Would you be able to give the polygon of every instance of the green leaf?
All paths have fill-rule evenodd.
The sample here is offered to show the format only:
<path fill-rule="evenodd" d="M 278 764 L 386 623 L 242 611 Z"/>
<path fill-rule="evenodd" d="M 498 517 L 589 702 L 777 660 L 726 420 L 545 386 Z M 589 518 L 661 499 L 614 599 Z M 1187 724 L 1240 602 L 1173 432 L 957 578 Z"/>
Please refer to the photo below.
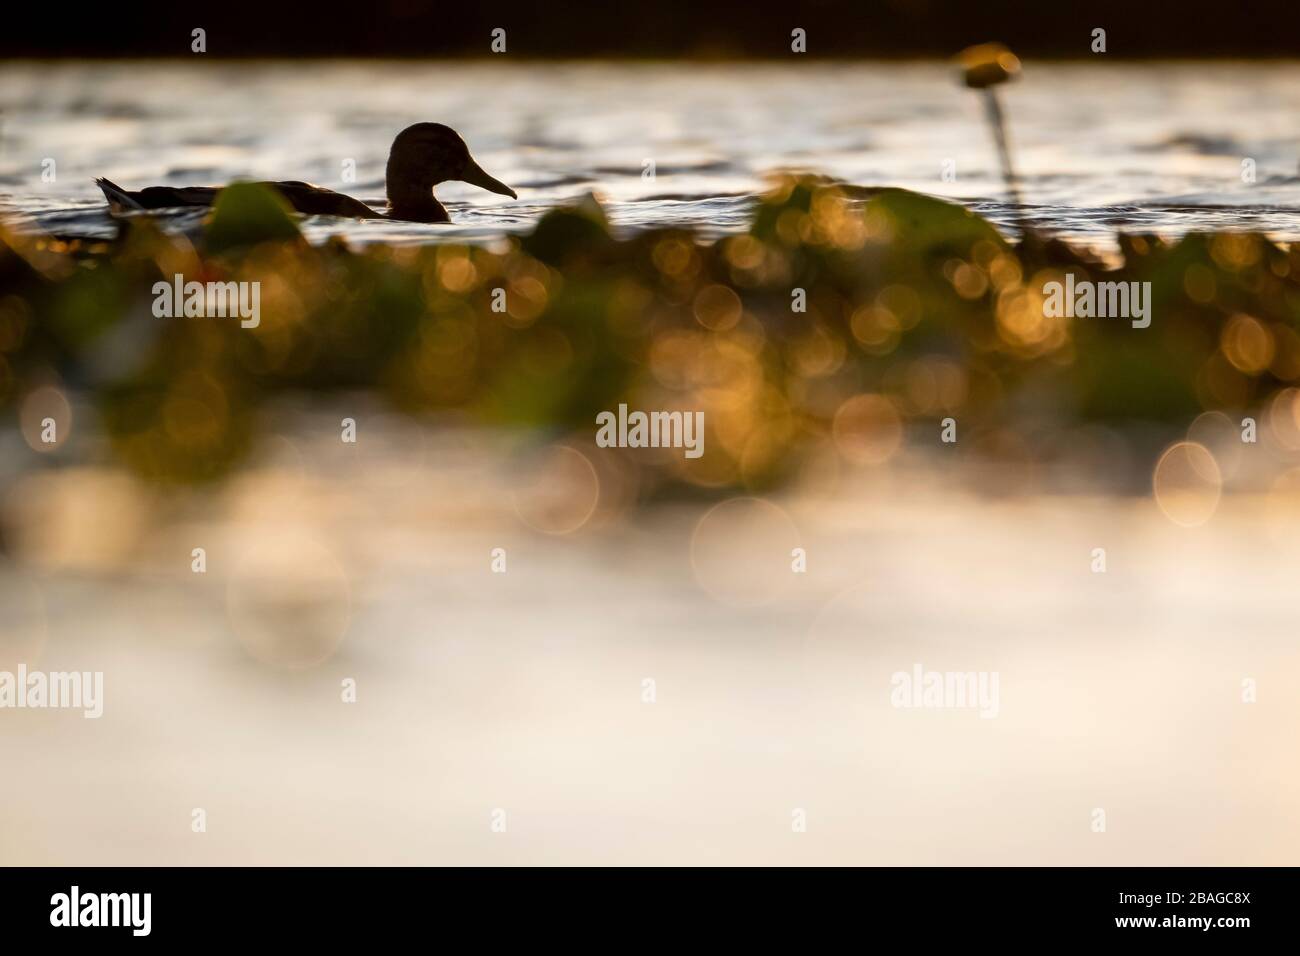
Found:
<path fill-rule="evenodd" d="M 906 252 L 919 253 L 939 250 L 966 258 L 972 247 L 980 241 L 990 241 L 1005 251 L 1008 244 L 991 224 L 965 207 L 903 189 L 889 188 L 881 191 L 868 202 L 864 211 L 869 223 L 887 228 L 894 240 Z"/>
<path fill-rule="evenodd" d="M 269 241 L 299 241 L 302 237 L 292 217 L 292 209 L 281 195 L 271 187 L 257 183 L 235 183 L 226 187 L 219 193 L 205 229 L 205 246 L 207 251 L 216 253 Z"/>

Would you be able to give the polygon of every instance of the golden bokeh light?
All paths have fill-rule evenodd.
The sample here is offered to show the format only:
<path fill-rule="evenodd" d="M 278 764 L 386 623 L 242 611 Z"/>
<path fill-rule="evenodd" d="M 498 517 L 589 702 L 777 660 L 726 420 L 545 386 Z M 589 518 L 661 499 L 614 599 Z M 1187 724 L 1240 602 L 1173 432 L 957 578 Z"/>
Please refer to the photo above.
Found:
<path fill-rule="evenodd" d="M 1233 316 L 1223 328 L 1221 336 L 1221 349 L 1231 364 L 1240 371 L 1249 375 L 1258 375 L 1270 366 L 1275 357 L 1275 345 L 1272 333 L 1268 327 L 1251 316 L 1239 314 Z"/>
<path fill-rule="evenodd" d="M 693 304 L 694 314 L 698 322 L 707 329 L 714 331 L 727 331 L 739 323 L 742 313 L 742 304 L 736 292 L 727 286 L 717 284 L 705 285 L 696 295 Z"/>
<path fill-rule="evenodd" d="M 1286 388 L 1279 391 L 1274 395 L 1267 408 L 1265 421 L 1268 427 L 1268 433 L 1283 449 L 1293 452 L 1300 451 L 1300 389 Z"/>
<path fill-rule="evenodd" d="M 836 411 L 832 425 L 832 434 L 836 448 L 845 459 L 859 465 L 879 465 L 889 460 L 899 449 L 903 436 L 902 421 L 894 404 L 888 397 L 877 394 L 860 394 L 847 399 Z"/>
<path fill-rule="evenodd" d="M 520 470 L 512 498 L 515 511 L 519 518 L 535 530 L 552 535 L 570 535 L 586 525 L 596 510 L 601 494 L 601 484 L 598 472 L 586 455 L 570 445 L 554 444 L 534 454 Z"/>
<path fill-rule="evenodd" d="M 1195 527 L 1208 522 L 1217 509 L 1222 491 L 1222 476 L 1215 457 L 1205 446 L 1195 442 L 1181 441 L 1170 446 L 1161 456 L 1153 472 L 1153 492 L 1155 500 L 1161 511 L 1171 522 L 1183 527 Z"/>
<path fill-rule="evenodd" d="M 1203 446 L 1211 451 L 1223 475 L 1228 478 L 1235 473 L 1241 461 L 1243 452 L 1242 430 L 1239 420 L 1235 422 L 1221 411 L 1209 411 L 1201 414 L 1189 425 L 1185 436 L 1188 441 Z"/>
<path fill-rule="evenodd" d="M 899 343 L 903 325 L 892 310 L 880 305 L 863 305 L 854 310 L 850 318 L 850 330 L 861 347 L 870 354 L 885 355 L 893 351 Z"/>
<path fill-rule="evenodd" d="M 721 502 L 710 509 L 697 522 L 691 539 L 690 558 L 695 580 L 704 591 L 721 603 L 733 606 L 755 606 L 772 602 L 790 587 L 795 577 L 792 551 L 800 545 L 798 529 L 784 509 L 767 499 L 752 497 L 740 497 Z"/>

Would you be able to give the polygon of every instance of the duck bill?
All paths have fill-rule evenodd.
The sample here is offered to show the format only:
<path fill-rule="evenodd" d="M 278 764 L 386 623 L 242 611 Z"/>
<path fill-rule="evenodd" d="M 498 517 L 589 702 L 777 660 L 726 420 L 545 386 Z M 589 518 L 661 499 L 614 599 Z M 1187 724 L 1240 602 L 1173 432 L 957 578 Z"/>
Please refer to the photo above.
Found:
<path fill-rule="evenodd" d="M 477 186 L 491 192 L 508 196 L 513 199 L 518 199 L 515 191 L 486 172 L 472 159 L 470 159 L 466 170 L 460 179 L 465 182 Z"/>

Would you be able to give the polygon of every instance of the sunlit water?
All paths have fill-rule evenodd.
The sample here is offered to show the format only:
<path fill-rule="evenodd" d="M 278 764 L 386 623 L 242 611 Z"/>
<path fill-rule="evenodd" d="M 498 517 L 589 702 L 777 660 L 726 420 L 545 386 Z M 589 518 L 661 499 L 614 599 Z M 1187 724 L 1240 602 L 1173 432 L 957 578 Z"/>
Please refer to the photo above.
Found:
<path fill-rule="evenodd" d="M 382 205 L 384 165 L 393 134 L 414 121 L 442 121 L 460 130 L 484 167 L 519 191 L 517 203 L 456 183 L 438 188 L 456 223 L 442 226 L 313 218 L 304 224 L 314 240 L 338 233 L 358 242 L 424 242 L 444 238 L 487 240 L 528 230 L 546 210 L 595 191 L 620 229 L 685 224 L 715 235 L 744 228 L 766 173 L 792 167 L 820 172 L 863 186 L 895 185 L 959 199 L 1001 223 L 1012 222 L 982 105 L 944 63 L 830 65 L 792 60 L 781 64 L 325 63 L 12 64 L 0 66 L 0 209 L 22 228 L 101 236 L 113 230 L 93 177 L 107 176 L 123 186 L 221 184 L 236 178 L 305 179 Z M 1027 64 L 1023 80 L 1005 89 L 1005 102 L 1030 219 L 1047 230 L 1097 246 L 1111 245 L 1118 229 L 1175 235 L 1194 229 L 1259 228 L 1286 240 L 1300 236 L 1300 63 L 1128 64 L 1098 58 L 1094 64 Z M 1254 160 L 1255 183 L 1243 182 L 1243 160 Z M 346 161 L 355 160 L 355 182 L 343 181 Z M 942 178 L 946 159 L 953 162 L 954 181 Z M 41 175 L 54 160 L 54 182 Z"/>
<path fill-rule="evenodd" d="M 205 489 L 159 491 L 97 464 L 28 471 L 0 497 L 0 669 L 103 672 L 103 716 L 89 721 L 74 709 L 0 709 L 0 752 L 11 772 L 0 789 L 0 865 L 385 864 L 787 864 L 1290 865 L 1300 851 L 1295 570 L 1300 561 L 1296 495 L 1233 493 L 1197 528 L 1178 525 L 1149 497 L 1014 494 L 1019 469 L 998 471 L 994 496 L 974 492 L 970 472 L 947 466 L 823 470 L 770 499 L 630 509 L 613 471 L 598 482 L 560 481 L 528 437 L 431 429 L 348 400 L 367 430 L 355 446 L 337 441 L 338 408 L 303 414 L 293 402 L 268 411 L 274 436 L 232 481 Z M 918 667 L 999 674 L 997 710 L 898 708 L 892 675 Z M 507 835 L 489 829 L 495 807 L 509 811 Z M 209 832 L 190 830 L 192 807 L 206 809 Z M 1109 548 L 1109 571 L 1095 574 L 1093 547 Z M 791 832 L 792 808 L 807 811 L 808 833 Z M 206 547 L 206 571 L 194 574 L 191 548 Z M 1104 836 L 1090 828 L 1098 806 L 1111 822 Z M 795 545 L 807 551 L 806 572 L 791 572 Z M 340 698 L 343 680 L 359 688 L 355 705 Z M 1245 678 L 1259 683 L 1258 701 L 1243 700 Z M 535 519 L 580 514 L 576 525 Z"/>

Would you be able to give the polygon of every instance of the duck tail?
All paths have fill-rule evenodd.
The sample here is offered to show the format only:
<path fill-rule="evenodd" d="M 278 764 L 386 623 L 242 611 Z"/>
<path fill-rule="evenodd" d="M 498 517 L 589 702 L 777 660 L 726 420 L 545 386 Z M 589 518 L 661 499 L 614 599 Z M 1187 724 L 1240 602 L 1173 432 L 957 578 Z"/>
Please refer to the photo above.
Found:
<path fill-rule="evenodd" d="M 124 190 L 106 178 L 98 178 L 94 181 L 104 194 L 113 213 L 117 213 L 129 210 L 140 210 L 145 208 Z"/>

